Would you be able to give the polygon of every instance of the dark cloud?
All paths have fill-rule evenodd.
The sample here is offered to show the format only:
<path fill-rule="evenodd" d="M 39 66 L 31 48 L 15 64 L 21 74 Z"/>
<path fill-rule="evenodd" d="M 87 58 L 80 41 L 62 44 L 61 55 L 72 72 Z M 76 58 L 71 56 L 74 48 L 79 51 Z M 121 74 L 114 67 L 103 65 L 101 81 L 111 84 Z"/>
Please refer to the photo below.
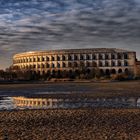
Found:
<path fill-rule="evenodd" d="M 140 57 L 140 50 L 139 46 L 140 42 L 139 38 L 140 36 L 140 0 L 124 0 L 126 1 L 118 0 L 21 0 L 10 0 L 6 1 L 2 0 L 0 2 L 0 62 L 3 67 L 10 65 L 12 56 L 13 54 L 24 51 L 39 50 L 70 48 L 100 47 L 112 47 L 128 49 L 136 50 Z"/>

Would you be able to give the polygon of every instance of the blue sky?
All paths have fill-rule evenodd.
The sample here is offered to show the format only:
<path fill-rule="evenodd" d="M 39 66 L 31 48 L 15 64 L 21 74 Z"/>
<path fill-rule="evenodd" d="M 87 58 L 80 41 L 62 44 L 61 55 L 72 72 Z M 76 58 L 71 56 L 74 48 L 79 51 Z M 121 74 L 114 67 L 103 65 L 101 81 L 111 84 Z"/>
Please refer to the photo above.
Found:
<path fill-rule="evenodd" d="M 13 55 L 17 53 L 26 51 L 55 49 L 72 48 L 97 48 L 101 47 L 116 48 L 121 48 L 138 51 L 137 52 L 138 59 L 140 56 L 140 0 L 0 0 L 0 69 L 7 67 L 12 64 L 11 59 Z"/>

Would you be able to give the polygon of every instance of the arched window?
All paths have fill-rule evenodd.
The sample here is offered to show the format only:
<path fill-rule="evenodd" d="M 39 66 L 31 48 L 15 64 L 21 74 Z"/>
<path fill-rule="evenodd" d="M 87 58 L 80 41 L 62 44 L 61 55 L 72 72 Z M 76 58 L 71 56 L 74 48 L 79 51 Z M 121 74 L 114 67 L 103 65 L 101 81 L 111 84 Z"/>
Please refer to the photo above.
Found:
<path fill-rule="evenodd" d="M 74 60 L 78 60 L 78 56 L 76 55 L 74 55 Z"/>
<path fill-rule="evenodd" d="M 126 67 L 125 72 L 125 74 L 129 74 L 129 71 Z"/>
<path fill-rule="evenodd" d="M 40 76 L 40 71 L 38 71 L 37 72 Z"/>
<path fill-rule="evenodd" d="M 52 68 L 56 67 L 55 66 L 52 62 Z"/>
<path fill-rule="evenodd" d="M 104 70 L 102 69 L 100 69 L 100 74 L 103 75 L 104 75 Z"/>
<path fill-rule="evenodd" d="M 115 62 L 113 60 L 112 62 L 112 66 L 114 67 L 115 66 Z"/>
<path fill-rule="evenodd" d="M 108 69 L 106 69 L 105 73 L 106 71 L 106 75 L 110 75 L 110 70 Z"/>
<path fill-rule="evenodd" d="M 84 62 L 80 62 L 79 66 L 81 67 L 85 67 L 85 63 Z"/>
<path fill-rule="evenodd" d="M 118 56 L 118 59 L 122 59 L 122 56 L 119 52 L 117 56 Z"/>
<path fill-rule="evenodd" d="M 44 69 L 42 72 L 43 76 L 45 73 Z"/>
<path fill-rule="evenodd" d="M 87 68 L 86 73 L 90 74 L 92 72 L 90 71 L 92 70 L 88 69 Z"/>
<path fill-rule="evenodd" d="M 79 70 L 75 70 L 75 74 L 78 75 L 80 74 L 80 71 Z"/>
<path fill-rule="evenodd" d="M 68 55 L 68 60 L 72 60 L 72 56 L 70 55 Z"/>
<path fill-rule="evenodd" d="M 88 67 L 90 67 L 90 62 L 87 62 L 86 65 Z"/>
<path fill-rule="evenodd" d="M 93 67 L 97 67 L 97 63 L 95 62 L 92 63 Z"/>
<path fill-rule="evenodd" d="M 46 66 L 46 68 L 49 68 L 50 66 L 51 65 L 47 63 Z"/>
<path fill-rule="evenodd" d="M 86 60 L 90 60 L 90 55 L 86 55 Z"/>
<path fill-rule="evenodd" d="M 115 54 L 112 54 L 111 57 L 111 59 L 115 59 Z"/>
<path fill-rule="evenodd" d="M 109 55 L 107 54 L 105 54 L 105 59 L 109 59 Z"/>
<path fill-rule="evenodd" d="M 126 52 L 124 55 L 124 59 L 128 59 L 128 54 Z"/>
<path fill-rule="evenodd" d="M 103 65 L 103 64 L 100 60 L 99 65 L 101 68 Z"/>
<path fill-rule="evenodd" d="M 62 59 L 64 62 L 66 59 L 66 58 L 63 54 Z"/>
<path fill-rule="evenodd" d="M 112 74 L 116 74 L 116 70 L 114 69 L 112 69 L 111 72 Z"/>
<path fill-rule="evenodd" d="M 44 64 L 42 64 L 41 67 L 44 68 L 45 68 Z"/>
<path fill-rule="evenodd" d="M 124 66 L 128 66 L 128 62 L 126 61 L 124 61 Z"/>
<path fill-rule="evenodd" d="M 84 56 L 82 55 L 80 55 L 80 60 L 84 60 Z"/>
<path fill-rule="evenodd" d="M 57 67 L 60 68 L 60 64 L 58 63 L 57 62 Z"/>
<path fill-rule="evenodd" d="M 68 67 L 72 67 L 72 66 L 71 62 L 68 62 Z"/>
<path fill-rule="evenodd" d="M 51 70 L 53 71 L 51 72 L 54 77 L 56 73 L 56 71 L 55 70 Z"/>
<path fill-rule="evenodd" d="M 64 67 L 65 69 L 66 65 L 65 63 L 64 63 L 62 63 L 62 67 Z"/>
<path fill-rule="evenodd" d="M 119 68 L 118 73 L 122 73 L 122 69 L 120 69 Z"/>
<path fill-rule="evenodd" d="M 122 66 L 122 65 L 121 61 L 118 61 L 118 66 Z"/>
<path fill-rule="evenodd" d="M 71 75 L 73 71 L 71 70 L 70 70 L 67 72 Z"/>
<path fill-rule="evenodd" d="M 42 59 L 43 62 L 45 60 L 43 56 Z"/>
<path fill-rule="evenodd" d="M 99 54 L 99 59 L 102 60 L 103 59 L 103 55 L 101 54 Z"/>
<path fill-rule="evenodd" d="M 52 61 L 55 61 L 55 59 L 53 55 L 51 58 Z"/>
<path fill-rule="evenodd" d="M 37 61 L 35 60 L 37 59 L 33 58 L 33 62 Z"/>
<path fill-rule="evenodd" d="M 78 67 L 78 66 L 77 62 L 74 62 L 74 67 Z"/>
<path fill-rule="evenodd" d="M 51 71 L 49 70 L 47 70 L 47 75 L 50 75 Z"/>
<path fill-rule="evenodd" d="M 109 62 L 107 60 L 105 63 L 106 68 L 107 67 L 109 66 Z"/>
<path fill-rule="evenodd" d="M 46 61 L 49 61 L 49 57 L 46 57 Z"/>
<path fill-rule="evenodd" d="M 92 56 L 93 61 L 94 60 L 96 60 L 96 55 L 94 53 Z"/>
<path fill-rule="evenodd" d="M 37 61 L 40 62 L 40 58 L 38 56 Z"/>
<path fill-rule="evenodd" d="M 57 61 L 60 61 L 60 56 L 57 56 Z"/>
<path fill-rule="evenodd" d="M 57 77 L 61 78 L 60 77 L 62 76 L 62 72 L 63 71 L 59 70 L 57 72 Z"/>

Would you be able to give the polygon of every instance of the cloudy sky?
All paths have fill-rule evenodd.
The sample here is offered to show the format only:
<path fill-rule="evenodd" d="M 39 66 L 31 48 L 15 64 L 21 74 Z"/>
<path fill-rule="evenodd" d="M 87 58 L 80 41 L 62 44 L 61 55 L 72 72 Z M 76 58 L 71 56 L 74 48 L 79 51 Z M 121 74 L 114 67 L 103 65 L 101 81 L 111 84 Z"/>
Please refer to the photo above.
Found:
<path fill-rule="evenodd" d="M 97 47 L 122 48 L 137 51 L 138 58 L 140 58 L 140 0 L 0 0 L 0 69 L 7 67 L 12 64 L 11 58 L 13 54 L 26 51 L 55 49 L 70 48 L 99 48 Z"/>

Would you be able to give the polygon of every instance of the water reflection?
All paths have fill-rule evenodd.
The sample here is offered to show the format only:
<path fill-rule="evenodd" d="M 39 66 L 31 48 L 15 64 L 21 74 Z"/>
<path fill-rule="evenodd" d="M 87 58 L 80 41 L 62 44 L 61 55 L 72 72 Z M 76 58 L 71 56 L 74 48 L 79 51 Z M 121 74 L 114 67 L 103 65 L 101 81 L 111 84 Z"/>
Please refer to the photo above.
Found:
<path fill-rule="evenodd" d="M 95 99 L 87 98 L 59 98 L 36 98 L 18 97 L 13 97 L 13 103 L 14 103 L 16 107 L 23 108 L 31 108 L 35 109 L 46 108 L 72 108 L 89 107 L 104 107 L 117 108 L 140 107 L 140 99 L 138 98 L 130 97 L 132 98 L 93 98 Z"/>
<path fill-rule="evenodd" d="M 15 109 L 16 106 L 15 105 L 13 101 L 13 98 L 11 97 L 0 97 L 0 110 L 8 110 Z"/>
<path fill-rule="evenodd" d="M 0 110 L 8 109 L 39 109 L 58 108 L 75 108 L 90 107 L 95 108 L 99 107 L 116 108 L 139 108 L 140 106 L 140 98 L 136 97 L 124 98 L 126 97 L 118 98 L 82 98 L 78 97 L 68 98 L 61 98 L 39 97 L 30 97 L 20 96 L 18 97 L 2 97 L 0 100 Z"/>

